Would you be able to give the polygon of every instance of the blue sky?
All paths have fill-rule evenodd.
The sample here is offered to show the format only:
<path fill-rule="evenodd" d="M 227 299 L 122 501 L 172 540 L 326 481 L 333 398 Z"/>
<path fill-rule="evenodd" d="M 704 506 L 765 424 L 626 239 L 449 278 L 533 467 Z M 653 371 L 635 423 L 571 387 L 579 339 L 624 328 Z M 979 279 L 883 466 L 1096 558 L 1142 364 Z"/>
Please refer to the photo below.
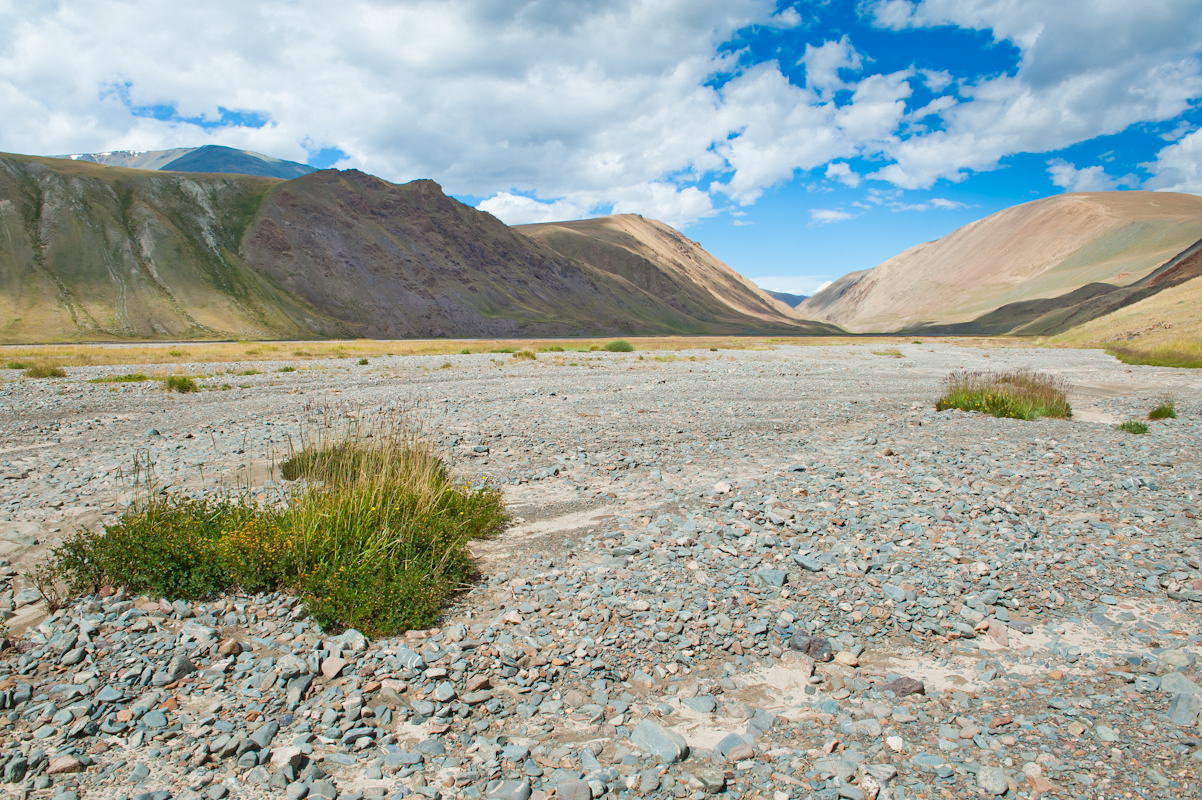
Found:
<path fill-rule="evenodd" d="M 0 150 L 43 154 L 224 144 L 327 167 L 358 168 L 395 181 L 433 177 L 451 194 L 515 224 L 634 211 L 676 225 L 739 271 L 770 288 L 805 293 L 851 270 L 868 268 L 905 249 L 1010 205 L 1065 191 L 1140 189 L 1202 193 L 1202 0 L 1056 0 L 861 0 L 810 2 L 767 0 L 272 0 L 255 4 L 224 0 L 198 5 L 156 0 L 97 0 L 83 5 L 46 0 L 0 0 Z"/>

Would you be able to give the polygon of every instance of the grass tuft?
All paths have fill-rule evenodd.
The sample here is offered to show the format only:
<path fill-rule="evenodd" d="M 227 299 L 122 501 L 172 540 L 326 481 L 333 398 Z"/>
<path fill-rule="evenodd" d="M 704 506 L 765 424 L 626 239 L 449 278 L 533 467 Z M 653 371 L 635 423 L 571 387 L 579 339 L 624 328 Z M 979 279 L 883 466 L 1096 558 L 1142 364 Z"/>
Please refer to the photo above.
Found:
<path fill-rule="evenodd" d="M 547 347 L 541 348 L 541 352 L 564 352 L 564 348 L 559 345 L 552 345 Z"/>
<path fill-rule="evenodd" d="M 1137 435 L 1148 433 L 1149 429 L 1146 423 L 1136 420 L 1128 420 L 1117 426 L 1118 430 Z"/>
<path fill-rule="evenodd" d="M 1032 420 L 1039 417 L 1070 418 L 1072 414 L 1067 398 L 1068 384 L 1062 378 L 1022 369 L 1002 372 L 961 371 L 953 372 L 945 379 L 943 393 L 935 408 L 941 411 L 949 408 L 986 413 L 996 417 Z"/>
<path fill-rule="evenodd" d="M 164 389 L 168 392 L 187 393 L 198 392 L 201 390 L 195 380 L 187 376 L 171 376 L 164 380 Z"/>
<path fill-rule="evenodd" d="M 1177 414 L 1175 404 L 1175 399 L 1171 397 L 1165 397 L 1161 403 L 1148 414 L 1148 420 L 1177 419 Z"/>
<path fill-rule="evenodd" d="M 629 341 L 620 339 L 609 342 L 604 346 L 604 350 L 611 352 L 634 352 L 634 347 Z"/>
<path fill-rule="evenodd" d="M 297 371 L 296 367 L 291 365 L 287 365 L 277 369 L 277 372 L 282 373 L 288 373 Z"/>
<path fill-rule="evenodd" d="M 467 543 L 498 531 L 506 521 L 501 493 L 493 488 L 471 488 L 456 481 L 429 442 L 406 426 L 388 422 L 367 430 L 355 425 L 338 431 L 323 429 L 280 467 L 284 478 L 300 483 L 286 506 L 263 506 L 246 495 L 201 499 L 150 492 L 104 533 L 80 530 L 53 552 L 53 565 L 73 593 L 93 592 L 106 583 L 167 598 L 198 599 L 236 588 L 251 592 L 290 589 L 300 593 L 317 621 L 327 629 L 355 628 L 372 637 L 392 635 L 408 629 L 430 627 L 449 598 L 476 576 Z"/>
<path fill-rule="evenodd" d="M 51 364 L 31 364 L 25 368 L 24 376 L 28 378 L 35 378 L 39 379 L 50 378 L 59 378 L 66 377 L 66 373 L 62 366 Z"/>
<path fill-rule="evenodd" d="M 358 361 L 358 365 L 362 365 L 361 366 L 369 364 L 369 360 L 366 358 L 360 358 Z"/>
<path fill-rule="evenodd" d="M 513 353 L 513 358 L 516 360 L 536 360 L 536 354 L 530 350 L 520 350 Z"/>
<path fill-rule="evenodd" d="M 6 369 L 15 370 L 25 370 L 30 365 L 24 362 L 16 361 L 8 361 L 5 366 Z"/>
<path fill-rule="evenodd" d="M 88 380 L 89 383 L 103 384 L 101 383 L 123 383 L 144 382 L 149 380 L 149 377 L 141 373 L 129 373 L 121 375 L 100 377 Z"/>
<path fill-rule="evenodd" d="M 876 351 L 871 351 L 875 355 L 896 358 L 904 358 L 904 354 L 896 349 L 888 349 L 890 350 Z"/>

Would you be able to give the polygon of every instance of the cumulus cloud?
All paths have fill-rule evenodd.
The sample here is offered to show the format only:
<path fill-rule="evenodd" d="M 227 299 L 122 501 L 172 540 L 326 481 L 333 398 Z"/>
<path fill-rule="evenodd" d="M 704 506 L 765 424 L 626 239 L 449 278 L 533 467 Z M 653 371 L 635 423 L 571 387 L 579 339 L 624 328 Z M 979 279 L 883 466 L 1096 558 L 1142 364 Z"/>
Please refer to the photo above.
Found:
<path fill-rule="evenodd" d="M 825 173 L 825 178 L 837 180 L 847 186 L 853 188 L 858 187 L 861 181 L 860 175 L 852 170 L 850 166 L 845 162 L 833 162 L 827 165 Z"/>
<path fill-rule="evenodd" d="M 1202 129 L 1183 137 L 1175 143 L 1159 151 L 1156 161 L 1142 166 L 1153 174 L 1145 183 L 1146 188 L 1167 191 L 1202 194 Z"/>
<path fill-rule="evenodd" d="M 848 220 L 857 216 L 839 209 L 810 209 L 811 225 L 824 225 Z"/>
<path fill-rule="evenodd" d="M 1049 152 L 1098 136 L 1116 133 L 1138 122 L 1168 120 L 1182 113 L 1202 92 L 1202 17 L 1197 0 L 1169 0 L 1148 7 L 1115 1 L 1077 0 L 1049 3 L 1039 0 L 882 0 L 870 8 L 876 25 L 895 30 L 949 25 L 990 32 L 995 42 L 1012 44 L 1021 53 L 1017 72 L 964 81 L 959 87 L 960 100 L 940 111 L 941 129 L 906 139 L 883 151 L 891 163 L 870 176 L 907 189 L 930 187 L 936 180 L 962 181 L 968 172 L 993 169 L 1004 156 L 1022 152 Z"/>
<path fill-rule="evenodd" d="M 303 161 L 330 147 L 346 154 L 337 166 L 361 168 L 391 180 L 432 177 L 453 193 L 487 198 L 481 206 L 511 221 L 632 210 L 683 226 L 714 213 L 714 193 L 746 206 L 799 171 L 822 170 L 848 185 L 867 177 L 910 190 L 996 167 L 1000 159 L 1017 152 L 1049 152 L 1141 122 L 1171 120 L 1202 94 L 1202 19 L 1197 0 L 1165 0 L 1149 8 L 1111 0 L 885 0 L 866 5 L 875 24 L 886 29 L 951 26 L 983 31 L 1021 54 L 1017 71 L 980 78 L 927 69 L 872 73 L 872 60 L 848 35 L 804 45 L 804 81 L 792 82 L 777 62 L 726 46 L 748 30 L 799 27 L 801 14 L 772 0 L 413 0 L 271 0 L 261 3 L 215 0 L 200 5 L 158 0 L 93 0 L 87 3 L 0 0 L 0 150 L 39 153 L 162 148 L 218 143 Z M 865 177 L 835 166 L 853 158 L 876 159 L 882 168 Z M 907 114 L 907 102 L 920 82 L 938 97 Z M 1171 151 L 1161 172 L 1179 171 Z"/>

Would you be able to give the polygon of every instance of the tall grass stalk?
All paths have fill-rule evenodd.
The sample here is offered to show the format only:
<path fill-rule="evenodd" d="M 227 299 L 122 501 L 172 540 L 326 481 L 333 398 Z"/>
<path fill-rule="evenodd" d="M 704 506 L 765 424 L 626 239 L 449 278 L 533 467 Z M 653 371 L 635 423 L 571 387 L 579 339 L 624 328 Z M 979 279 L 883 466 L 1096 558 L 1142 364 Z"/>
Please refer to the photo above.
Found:
<path fill-rule="evenodd" d="M 997 417 L 1030 420 L 1040 417 L 1071 418 L 1071 407 L 1067 399 L 1068 383 L 1059 377 L 1024 369 L 1005 371 L 957 371 L 948 375 L 944 382 L 942 395 L 936 405 L 937 411 L 952 408 L 968 411 L 977 411 Z"/>

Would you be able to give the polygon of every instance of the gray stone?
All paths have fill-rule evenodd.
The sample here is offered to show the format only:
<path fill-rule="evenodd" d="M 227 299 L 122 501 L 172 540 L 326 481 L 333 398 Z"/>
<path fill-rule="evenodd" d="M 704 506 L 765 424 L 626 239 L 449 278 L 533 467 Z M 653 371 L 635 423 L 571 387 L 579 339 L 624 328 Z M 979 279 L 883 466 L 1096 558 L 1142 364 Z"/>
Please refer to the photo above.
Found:
<path fill-rule="evenodd" d="M 696 711 L 703 713 L 713 713 L 717 707 L 717 701 L 714 697 L 706 695 L 700 695 L 682 700 L 682 704 Z"/>
<path fill-rule="evenodd" d="M 683 760 L 688 756 L 689 748 L 685 739 L 678 734 L 649 719 L 644 719 L 636 727 L 632 733 L 630 739 L 632 745 L 658 756 L 662 762 L 668 764 Z"/>
<path fill-rule="evenodd" d="M 1178 727 L 1193 727 L 1202 711 L 1202 698 L 1195 695 L 1183 692 L 1174 696 L 1169 705 L 1167 715 L 1170 722 Z"/>
<path fill-rule="evenodd" d="M 1179 694 L 1184 693 L 1199 697 L 1202 697 L 1202 688 L 1179 672 L 1169 672 L 1161 676 L 1159 683 L 1159 689 L 1170 694 Z"/>
<path fill-rule="evenodd" d="M 591 800 L 592 796 L 592 791 L 587 781 L 579 779 L 573 779 L 554 784 L 556 793 L 556 797 L 560 800 Z"/>
<path fill-rule="evenodd" d="M 987 766 L 979 768 L 976 778 L 977 785 L 988 793 L 997 796 L 1005 794 L 1009 787 L 1006 774 L 1002 768 L 991 766 Z"/>
<path fill-rule="evenodd" d="M 166 686 L 179 680 L 197 670 L 195 666 L 185 655 L 177 655 L 170 663 L 167 668 L 154 674 L 151 683 L 157 687 Z"/>
<path fill-rule="evenodd" d="M 489 800 L 529 800 L 532 792 L 530 781 L 505 780 L 507 781 L 493 781 L 487 785 L 486 795 Z"/>

